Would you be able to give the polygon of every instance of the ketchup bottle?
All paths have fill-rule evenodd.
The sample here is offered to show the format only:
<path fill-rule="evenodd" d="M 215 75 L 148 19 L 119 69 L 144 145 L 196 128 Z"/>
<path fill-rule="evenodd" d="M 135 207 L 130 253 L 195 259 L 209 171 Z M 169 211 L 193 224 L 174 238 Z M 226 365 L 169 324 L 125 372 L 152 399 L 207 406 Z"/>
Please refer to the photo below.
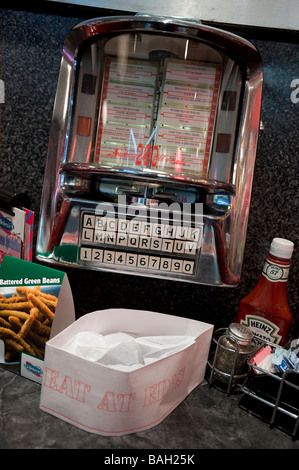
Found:
<path fill-rule="evenodd" d="M 273 238 L 268 255 L 264 265 L 262 273 L 254 289 L 245 297 L 241 300 L 235 321 L 250 328 L 254 335 L 256 341 L 262 340 L 281 345 L 284 345 L 288 340 L 293 318 L 289 308 L 287 296 L 287 283 L 291 259 L 294 247 L 294 243 L 288 240 L 280 238 Z"/>

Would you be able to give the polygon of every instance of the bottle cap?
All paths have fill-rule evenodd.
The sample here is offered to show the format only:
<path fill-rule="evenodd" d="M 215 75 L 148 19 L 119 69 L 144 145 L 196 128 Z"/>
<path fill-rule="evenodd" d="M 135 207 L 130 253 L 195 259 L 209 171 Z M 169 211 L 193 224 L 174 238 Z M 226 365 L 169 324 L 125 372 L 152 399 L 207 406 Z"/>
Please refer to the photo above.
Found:
<path fill-rule="evenodd" d="M 245 345 L 246 344 L 251 343 L 251 342 L 253 338 L 253 334 L 251 330 L 249 328 L 238 323 L 231 323 L 228 328 L 227 332 L 233 336 L 239 344 Z"/>
<path fill-rule="evenodd" d="M 292 255 L 294 247 L 294 243 L 291 241 L 286 239 L 280 238 L 274 238 L 272 241 L 269 252 L 273 255 L 280 258 L 289 259 L 293 256 Z"/>

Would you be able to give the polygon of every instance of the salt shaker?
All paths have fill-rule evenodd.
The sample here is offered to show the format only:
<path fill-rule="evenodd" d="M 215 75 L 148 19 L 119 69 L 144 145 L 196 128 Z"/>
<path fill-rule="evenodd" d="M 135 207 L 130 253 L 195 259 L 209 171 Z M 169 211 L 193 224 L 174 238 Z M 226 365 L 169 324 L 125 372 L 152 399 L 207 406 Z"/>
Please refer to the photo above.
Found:
<path fill-rule="evenodd" d="M 252 351 L 252 347 L 251 346 L 253 338 L 253 334 L 249 328 L 237 323 L 231 323 L 224 334 L 219 338 L 216 352 L 215 369 L 221 373 L 235 376 L 241 373 L 245 363 Z M 225 374 L 221 377 L 225 379 Z"/>

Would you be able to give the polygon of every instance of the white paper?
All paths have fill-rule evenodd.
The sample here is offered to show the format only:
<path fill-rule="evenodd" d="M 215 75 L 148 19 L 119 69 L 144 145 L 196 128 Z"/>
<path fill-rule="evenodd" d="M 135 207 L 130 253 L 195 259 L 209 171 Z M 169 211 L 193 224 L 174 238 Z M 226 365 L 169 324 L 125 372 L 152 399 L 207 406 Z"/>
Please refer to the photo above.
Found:
<path fill-rule="evenodd" d="M 98 362 L 103 365 L 119 370 L 126 371 L 131 371 L 177 352 L 187 347 L 195 342 L 195 338 L 190 336 L 158 336 L 136 337 L 127 333 L 119 332 L 105 335 L 92 331 L 80 331 L 69 340 L 61 349 L 89 361 Z"/>

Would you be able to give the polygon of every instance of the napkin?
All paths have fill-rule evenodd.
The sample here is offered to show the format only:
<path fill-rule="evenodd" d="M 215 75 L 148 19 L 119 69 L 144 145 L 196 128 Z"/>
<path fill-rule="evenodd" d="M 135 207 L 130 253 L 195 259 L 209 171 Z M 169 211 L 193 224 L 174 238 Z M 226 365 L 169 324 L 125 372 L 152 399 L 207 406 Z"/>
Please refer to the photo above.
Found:
<path fill-rule="evenodd" d="M 162 335 L 160 336 L 137 336 L 122 332 L 117 332 L 105 335 L 92 331 L 81 331 L 73 336 L 61 349 L 77 356 L 118 370 L 127 371 L 134 370 L 175 353 L 191 345 L 195 342 L 195 338 L 191 336 Z"/>

